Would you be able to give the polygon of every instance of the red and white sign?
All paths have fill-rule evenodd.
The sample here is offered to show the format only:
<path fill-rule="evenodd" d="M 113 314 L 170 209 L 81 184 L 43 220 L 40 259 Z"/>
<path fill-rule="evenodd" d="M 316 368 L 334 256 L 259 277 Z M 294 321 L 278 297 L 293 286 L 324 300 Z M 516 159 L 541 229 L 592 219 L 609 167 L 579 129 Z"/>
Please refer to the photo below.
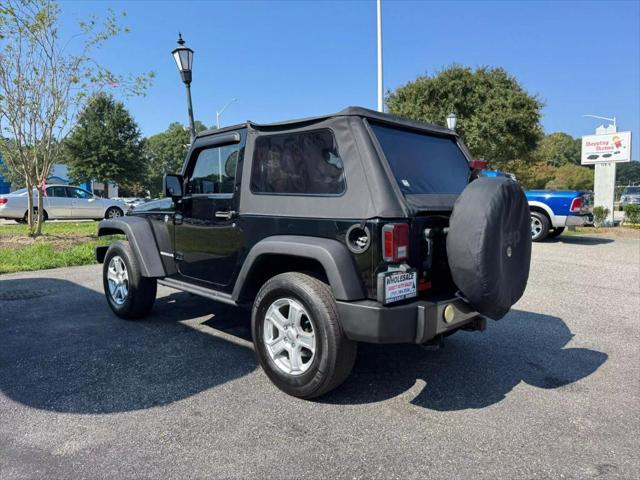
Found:
<path fill-rule="evenodd" d="M 631 159 L 631 132 L 617 132 L 617 133 L 583 136 L 582 141 L 581 162 L 583 165 L 590 164 L 616 162 L 629 162 Z"/>

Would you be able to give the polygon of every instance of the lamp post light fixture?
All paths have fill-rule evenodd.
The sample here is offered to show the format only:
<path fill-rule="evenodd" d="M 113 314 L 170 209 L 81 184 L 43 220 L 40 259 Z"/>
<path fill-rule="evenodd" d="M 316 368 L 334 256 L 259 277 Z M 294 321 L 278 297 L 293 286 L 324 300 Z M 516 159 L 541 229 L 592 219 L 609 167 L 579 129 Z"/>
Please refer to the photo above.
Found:
<path fill-rule="evenodd" d="M 177 42 L 179 46 L 172 51 L 172 54 L 176 62 L 177 67 L 181 75 L 182 80 L 186 86 L 186 90 L 190 128 L 191 144 L 195 138 L 195 125 L 194 121 L 190 86 L 192 79 L 193 50 L 185 46 L 185 42 L 182 37 L 181 33 L 179 33 L 179 38 Z"/>
<path fill-rule="evenodd" d="M 457 123 L 457 118 L 456 114 L 453 112 L 446 117 L 447 127 L 451 130 L 455 130 Z"/>

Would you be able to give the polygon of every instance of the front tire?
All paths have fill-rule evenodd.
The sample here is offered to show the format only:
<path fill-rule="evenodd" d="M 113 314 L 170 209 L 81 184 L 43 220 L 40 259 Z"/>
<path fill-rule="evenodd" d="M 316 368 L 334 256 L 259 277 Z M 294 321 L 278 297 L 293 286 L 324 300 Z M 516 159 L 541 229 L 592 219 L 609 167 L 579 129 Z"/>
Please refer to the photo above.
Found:
<path fill-rule="evenodd" d="M 358 345 L 345 336 L 339 324 L 337 307 L 329 285 L 306 274 L 291 272 L 275 276 L 266 282 L 260 290 L 255 300 L 252 313 L 252 332 L 256 355 L 266 374 L 277 387 L 289 395 L 307 399 L 319 396 L 337 387 L 349 376 L 354 364 Z"/>
<path fill-rule="evenodd" d="M 106 298 L 110 308 L 118 316 L 125 319 L 136 319 L 144 317 L 152 310 L 156 295 L 157 287 L 156 279 L 143 277 L 136 257 L 127 242 L 117 241 L 111 244 L 104 258 L 103 271 L 103 285 Z"/>
<path fill-rule="evenodd" d="M 531 212 L 531 229 L 532 241 L 537 242 L 544 240 L 548 236 L 550 228 L 550 222 L 548 218 L 545 214 L 538 212 Z"/>

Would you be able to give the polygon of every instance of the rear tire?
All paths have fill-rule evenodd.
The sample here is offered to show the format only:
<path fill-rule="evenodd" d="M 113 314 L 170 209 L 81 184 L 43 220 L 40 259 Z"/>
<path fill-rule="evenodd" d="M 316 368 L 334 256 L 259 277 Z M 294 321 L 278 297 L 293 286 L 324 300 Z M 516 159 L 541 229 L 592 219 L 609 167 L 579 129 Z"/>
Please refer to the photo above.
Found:
<path fill-rule="evenodd" d="M 329 285 L 308 275 L 296 272 L 290 272 L 274 276 L 262 286 L 255 300 L 252 313 L 252 333 L 257 358 L 268 377 L 280 389 L 290 395 L 305 399 L 317 397 L 337 387 L 349 376 L 354 364 L 358 345 L 344 335 L 339 323 L 336 303 Z"/>
<path fill-rule="evenodd" d="M 109 219 L 123 217 L 124 213 L 121 208 L 115 207 L 110 207 L 106 210 L 104 219 Z"/>
<path fill-rule="evenodd" d="M 531 229 L 532 241 L 539 242 L 543 240 L 548 236 L 550 228 L 550 222 L 548 218 L 545 214 L 539 212 L 531 212 Z"/>
<path fill-rule="evenodd" d="M 20 223 L 28 223 L 28 210 L 27 210 L 24 215 Z M 37 224 L 38 218 L 38 209 L 34 207 L 34 213 L 33 211 L 34 218 Z M 45 209 L 43 212 L 43 223 L 48 220 L 48 215 Z"/>
<path fill-rule="evenodd" d="M 558 227 L 551 229 L 548 234 L 548 238 L 555 238 L 561 235 L 565 229 L 565 227 Z"/>
<path fill-rule="evenodd" d="M 156 298 L 157 282 L 155 278 L 143 277 L 137 260 L 128 242 L 117 241 L 112 243 L 105 255 L 103 267 L 103 285 L 108 304 L 112 311 L 118 316 L 125 319 L 138 319 L 147 315 L 152 309 Z"/>

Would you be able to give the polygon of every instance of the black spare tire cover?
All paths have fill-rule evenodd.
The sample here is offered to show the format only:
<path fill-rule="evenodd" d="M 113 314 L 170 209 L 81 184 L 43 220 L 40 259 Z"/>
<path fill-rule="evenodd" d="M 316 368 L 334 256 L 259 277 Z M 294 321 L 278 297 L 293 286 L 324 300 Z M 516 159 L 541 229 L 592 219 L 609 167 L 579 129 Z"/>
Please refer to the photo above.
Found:
<path fill-rule="evenodd" d="M 448 260 L 453 280 L 463 295 L 475 310 L 493 319 L 501 319 L 522 295 L 526 287 L 529 273 L 531 250 L 530 217 L 529 206 L 523 191 L 515 181 L 507 178 L 479 178 L 468 185 L 455 202 L 446 243 Z"/>

